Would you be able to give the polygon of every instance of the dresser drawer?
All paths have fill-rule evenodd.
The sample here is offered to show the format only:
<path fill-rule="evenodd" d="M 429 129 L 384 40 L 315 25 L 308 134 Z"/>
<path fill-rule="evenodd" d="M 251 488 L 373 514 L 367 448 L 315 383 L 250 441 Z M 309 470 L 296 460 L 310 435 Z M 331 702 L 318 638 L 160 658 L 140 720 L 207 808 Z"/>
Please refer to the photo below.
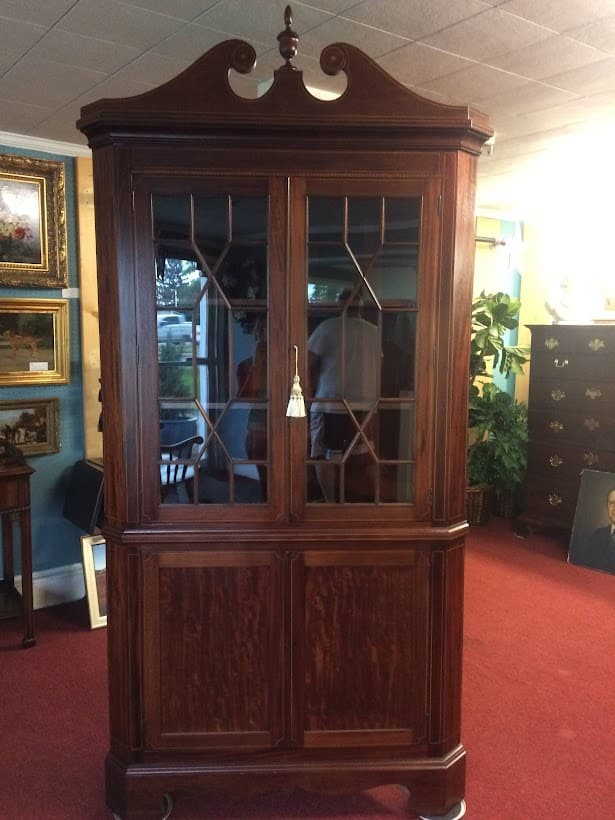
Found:
<path fill-rule="evenodd" d="M 555 444 L 539 442 L 530 439 L 528 454 L 528 469 L 531 474 L 538 474 L 557 477 L 570 481 L 574 481 L 583 469 L 592 469 L 610 472 L 615 470 L 615 451 L 608 451 L 561 442 Z"/>
<path fill-rule="evenodd" d="M 528 419 L 530 439 L 536 442 L 548 444 L 553 447 L 559 447 L 569 444 L 574 444 L 591 449 L 615 451 L 615 413 L 611 414 L 598 412 L 578 413 L 566 412 L 563 408 L 555 407 L 550 410 L 530 410 Z"/>
<path fill-rule="evenodd" d="M 556 356 L 561 353 L 590 354 L 599 360 L 612 362 L 615 358 L 615 324 L 611 325 L 543 326 L 532 326 L 532 362 L 534 357 L 544 353 Z"/>
<path fill-rule="evenodd" d="M 578 477 L 572 481 L 546 475 L 532 475 L 526 480 L 523 518 L 529 520 L 540 521 L 547 525 L 565 528 L 571 528 L 574 520 L 580 480 Z"/>
<path fill-rule="evenodd" d="M 615 360 L 602 355 L 593 355 L 575 352 L 548 354 L 541 352 L 540 354 L 531 358 L 530 365 L 530 380 L 546 378 L 556 379 L 562 382 L 567 382 L 571 380 L 589 380 L 600 383 L 615 383 Z"/>
<path fill-rule="evenodd" d="M 563 379 L 542 379 L 532 378 L 530 384 L 530 393 L 529 400 L 531 409 L 556 409 L 560 412 L 573 411 L 588 415 L 612 413 L 615 409 L 615 382 L 610 383 L 599 380 L 587 379 L 576 381 L 567 381 Z"/>

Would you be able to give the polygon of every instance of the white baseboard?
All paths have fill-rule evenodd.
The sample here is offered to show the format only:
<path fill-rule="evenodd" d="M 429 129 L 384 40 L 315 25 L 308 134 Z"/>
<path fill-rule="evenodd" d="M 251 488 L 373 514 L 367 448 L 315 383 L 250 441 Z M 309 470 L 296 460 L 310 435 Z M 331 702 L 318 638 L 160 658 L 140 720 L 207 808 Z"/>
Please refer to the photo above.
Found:
<path fill-rule="evenodd" d="M 83 572 L 83 565 L 79 563 L 70 564 L 33 573 L 33 600 L 34 610 L 82 599 L 85 595 L 85 588 Z M 15 586 L 21 593 L 22 585 L 22 576 L 15 576 Z"/>

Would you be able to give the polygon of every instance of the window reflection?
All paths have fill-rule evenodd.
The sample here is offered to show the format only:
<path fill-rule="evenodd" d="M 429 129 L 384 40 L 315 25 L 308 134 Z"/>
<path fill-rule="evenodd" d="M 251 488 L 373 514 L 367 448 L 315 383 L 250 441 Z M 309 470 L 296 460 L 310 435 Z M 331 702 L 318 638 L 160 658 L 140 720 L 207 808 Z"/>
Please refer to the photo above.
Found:
<path fill-rule="evenodd" d="M 267 330 L 267 236 L 268 202 L 267 197 L 203 196 L 153 196 L 153 238 L 156 260 L 156 313 L 158 349 L 158 380 L 161 454 L 161 483 L 171 446 L 190 438 L 202 442 L 193 454 L 188 487 L 161 490 L 162 503 L 184 504 L 261 503 L 267 501 L 268 419 Z"/>

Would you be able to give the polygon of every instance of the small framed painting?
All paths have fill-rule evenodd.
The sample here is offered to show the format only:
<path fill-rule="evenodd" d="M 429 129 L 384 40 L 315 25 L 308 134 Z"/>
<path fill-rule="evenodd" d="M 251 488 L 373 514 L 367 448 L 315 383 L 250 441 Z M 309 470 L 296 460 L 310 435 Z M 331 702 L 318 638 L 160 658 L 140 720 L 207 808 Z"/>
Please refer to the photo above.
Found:
<path fill-rule="evenodd" d="M 68 301 L 60 299 L 8 299 L 0 299 L 0 386 L 9 386 L 39 384 L 63 384 L 69 382 L 69 338 Z"/>
<path fill-rule="evenodd" d="M 66 287 L 68 282 L 64 164 L 60 162 L 28 157 L 0 154 L 0 284 L 5 287 L 56 288 Z"/>
<path fill-rule="evenodd" d="M 107 625 L 106 565 L 106 541 L 101 535 L 88 535 L 81 537 L 83 563 L 85 586 L 89 612 L 90 624 L 92 629 Z"/>
<path fill-rule="evenodd" d="M 25 455 L 41 455 L 59 451 L 60 447 L 59 439 L 58 410 L 59 401 L 56 397 L 47 399 L 27 399 L 0 401 L 0 437 L 5 441 L 15 446 Z"/>

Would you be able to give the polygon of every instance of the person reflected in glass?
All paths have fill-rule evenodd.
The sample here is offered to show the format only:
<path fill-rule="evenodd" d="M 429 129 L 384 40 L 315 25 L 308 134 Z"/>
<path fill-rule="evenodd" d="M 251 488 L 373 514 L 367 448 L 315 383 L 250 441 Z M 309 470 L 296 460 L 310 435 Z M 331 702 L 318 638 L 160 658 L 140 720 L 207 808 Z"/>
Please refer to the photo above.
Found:
<path fill-rule="evenodd" d="M 379 397 L 381 357 L 378 326 L 366 318 L 359 301 L 351 301 L 353 293 L 349 288 L 340 292 L 336 298 L 342 312 L 323 321 L 317 326 L 308 339 L 308 355 L 311 402 L 309 423 L 311 458 L 316 460 L 315 473 L 325 502 L 339 501 L 339 466 L 342 459 L 358 433 L 358 427 L 373 408 Z M 355 441 L 346 464 L 345 483 L 346 489 L 345 500 L 374 501 L 376 465 L 366 440 L 360 435 Z M 370 444 L 374 425 L 370 419 L 364 431 Z M 343 404 L 342 398 L 348 403 L 356 422 Z"/>
<path fill-rule="evenodd" d="M 237 396 L 241 399 L 254 399 L 265 402 L 267 395 L 267 346 L 265 321 L 259 318 L 254 325 L 254 350 L 253 355 L 239 362 L 236 369 L 237 385 Z M 265 461 L 267 457 L 267 412 L 263 404 L 249 409 L 245 441 L 245 448 L 248 459 L 256 461 Z M 261 492 L 261 497 L 263 501 L 267 499 L 267 470 L 265 464 L 256 464 Z"/>

